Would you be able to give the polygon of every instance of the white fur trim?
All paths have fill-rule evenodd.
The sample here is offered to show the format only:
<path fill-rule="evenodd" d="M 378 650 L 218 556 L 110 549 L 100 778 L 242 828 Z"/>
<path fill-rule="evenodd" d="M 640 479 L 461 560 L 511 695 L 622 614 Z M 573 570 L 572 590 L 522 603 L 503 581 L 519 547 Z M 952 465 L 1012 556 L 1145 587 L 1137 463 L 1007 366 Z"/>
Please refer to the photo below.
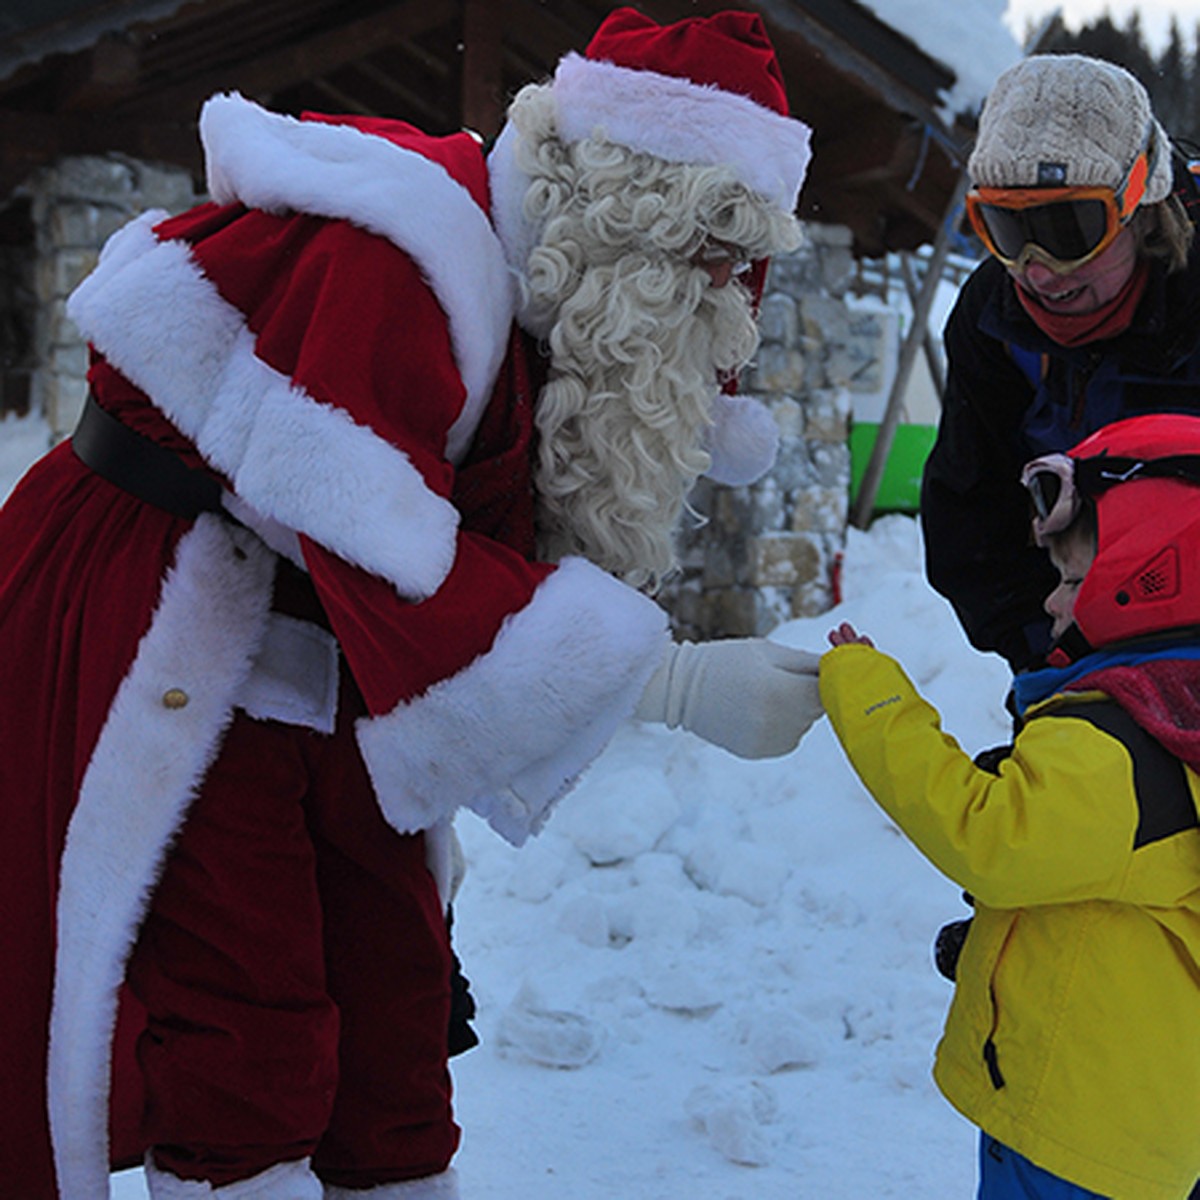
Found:
<path fill-rule="evenodd" d="M 159 214 L 147 214 L 111 238 L 95 271 L 71 295 L 67 311 L 87 338 L 192 440 L 206 461 L 225 474 L 242 500 L 281 525 L 304 533 L 343 558 L 391 581 L 402 595 L 421 600 L 433 594 L 451 569 L 456 551 L 458 514 L 451 504 L 431 491 L 407 456 L 341 410 L 313 399 L 256 356 L 253 337 L 238 309 L 223 298 L 180 241 L 159 241 L 151 230 Z"/>
<path fill-rule="evenodd" d="M 314 623 L 271 611 L 263 638 L 246 681 L 237 696 L 236 705 L 255 719 L 276 721 L 305 727 L 330 736 L 335 732 L 339 683 L 339 646 L 332 633 Z"/>
<path fill-rule="evenodd" d="M 424 830 L 424 842 L 427 868 L 434 879 L 443 908 L 448 908 L 456 889 L 456 856 L 462 853 L 457 848 L 457 839 L 452 818 L 448 817 L 436 822 Z"/>
<path fill-rule="evenodd" d="M 261 513 L 241 497 L 225 490 L 222 495 L 222 505 L 234 519 L 254 531 L 265 544 L 276 553 L 286 558 L 300 569 L 308 573 L 299 538 L 295 531 L 284 526 L 272 518 Z"/>
<path fill-rule="evenodd" d="M 235 93 L 213 96 L 200 112 L 200 133 L 206 154 L 209 191 L 220 204 L 236 200 L 268 212 L 291 211 L 345 220 L 389 240 L 412 256 L 446 312 L 456 359 L 467 393 L 467 404 L 449 435 L 446 453 L 451 462 L 461 461 L 489 397 L 507 346 L 515 304 L 515 290 L 498 241 L 486 215 L 467 191 L 440 165 L 384 139 L 349 126 L 299 120 L 265 110 Z"/>
<path fill-rule="evenodd" d="M 571 143 L 601 130 L 612 141 L 668 161 L 694 164 L 729 165 L 744 184 L 787 212 L 794 211 L 810 158 L 810 129 L 802 122 L 775 112 L 742 95 L 647 70 L 633 70 L 571 52 L 560 61 L 552 83 L 561 137 Z"/>
<path fill-rule="evenodd" d="M 706 475 L 715 482 L 731 486 L 741 486 L 755 482 L 768 472 L 774 464 L 779 446 L 779 426 L 773 415 L 761 402 L 749 397 L 721 395 L 716 399 L 707 447 L 713 460 Z"/>
<path fill-rule="evenodd" d="M 216 1189 L 205 1181 L 186 1181 L 157 1168 L 151 1155 L 147 1154 L 145 1164 L 145 1173 L 151 1200 L 262 1200 L 324 1200 L 324 1190 L 320 1181 L 311 1171 L 309 1159 L 280 1163 L 251 1177 Z"/>
<path fill-rule="evenodd" d="M 60 1194 L 63 1200 L 97 1200 L 108 1195 L 108 1101 L 112 1035 L 124 967 L 169 846 L 213 757 L 264 629 L 269 607 L 274 558 L 251 533 L 204 514 L 178 544 L 175 564 L 165 578 L 158 606 L 128 674 L 118 689 L 82 781 L 79 799 L 68 829 L 61 866 L 57 955 L 49 1056 L 49 1108 Z M 166 707 L 164 694 L 181 688 L 188 697 L 184 707 Z"/>
<path fill-rule="evenodd" d="M 516 147 L 519 136 L 514 125 L 509 121 L 503 126 L 488 155 L 488 166 L 493 220 L 510 267 L 520 277 L 527 272 L 529 258 L 537 244 L 539 233 L 538 227 L 525 216 L 524 201 L 531 179 L 516 163 Z M 518 300 L 518 318 L 525 328 L 524 314 Z"/>
<path fill-rule="evenodd" d="M 358 722 L 358 739 L 385 817 L 401 833 L 422 829 L 464 805 L 488 817 L 503 835 L 517 844 L 540 827 L 552 804 L 572 787 L 583 769 L 601 752 L 621 722 L 632 714 L 642 690 L 670 644 L 665 613 L 652 601 L 581 558 L 566 559 L 540 586 L 529 605 L 508 619 L 490 650 L 463 670 L 385 716 Z M 512 821 L 506 789 L 516 792 L 527 811 Z"/>
<path fill-rule="evenodd" d="M 460 1195 L 456 1173 L 452 1168 L 439 1174 L 412 1180 L 381 1185 L 363 1190 L 352 1190 L 326 1185 L 325 1200 L 459 1200 Z"/>

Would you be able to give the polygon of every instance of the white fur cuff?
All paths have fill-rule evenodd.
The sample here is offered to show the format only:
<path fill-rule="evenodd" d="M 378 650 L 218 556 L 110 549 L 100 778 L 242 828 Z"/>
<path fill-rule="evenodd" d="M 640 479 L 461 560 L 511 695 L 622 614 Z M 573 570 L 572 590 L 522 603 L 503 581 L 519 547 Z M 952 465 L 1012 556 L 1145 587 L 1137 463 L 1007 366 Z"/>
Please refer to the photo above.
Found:
<path fill-rule="evenodd" d="M 466 805 L 490 817 L 507 788 L 519 794 L 524 817 L 515 824 L 505 819 L 503 835 L 518 843 L 541 825 L 550 805 L 572 787 L 581 772 L 602 750 L 622 721 L 631 715 L 646 682 L 662 658 L 669 641 L 665 614 L 654 602 L 579 557 L 570 558 L 542 583 L 528 606 L 508 619 L 490 650 L 459 673 L 383 717 L 359 722 L 358 739 L 386 818 L 400 832 L 414 832 Z"/>
<path fill-rule="evenodd" d="M 352 1190 L 326 1185 L 325 1200 L 459 1200 L 460 1195 L 455 1170 L 449 1169 L 442 1173 L 413 1180 L 380 1185 L 364 1190 Z"/>
<path fill-rule="evenodd" d="M 323 1200 L 322 1184 L 311 1171 L 308 1159 L 280 1163 L 247 1179 L 215 1189 L 207 1181 L 187 1181 L 160 1169 L 154 1164 L 152 1154 L 147 1153 L 145 1164 L 146 1181 L 152 1200 L 214 1200 L 219 1196 L 221 1200 Z"/>

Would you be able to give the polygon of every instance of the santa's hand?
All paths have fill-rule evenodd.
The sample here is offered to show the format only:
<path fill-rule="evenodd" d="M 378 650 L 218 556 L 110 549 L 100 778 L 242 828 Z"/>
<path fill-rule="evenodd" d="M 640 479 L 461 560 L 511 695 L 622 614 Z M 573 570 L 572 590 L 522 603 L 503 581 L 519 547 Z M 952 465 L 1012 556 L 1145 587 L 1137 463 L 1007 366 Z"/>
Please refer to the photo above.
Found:
<path fill-rule="evenodd" d="M 648 683 L 635 713 L 639 719 L 664 723 L 671 728 L 682 727 L 740 757 L 753 759 L 780 756 L 794 749 L 805 732 L 822 713 L 818 684 L 819 656 L 762 639 L 731 639 L 699 644 L 684 642 L 672 646 L 664 663 Z"/>

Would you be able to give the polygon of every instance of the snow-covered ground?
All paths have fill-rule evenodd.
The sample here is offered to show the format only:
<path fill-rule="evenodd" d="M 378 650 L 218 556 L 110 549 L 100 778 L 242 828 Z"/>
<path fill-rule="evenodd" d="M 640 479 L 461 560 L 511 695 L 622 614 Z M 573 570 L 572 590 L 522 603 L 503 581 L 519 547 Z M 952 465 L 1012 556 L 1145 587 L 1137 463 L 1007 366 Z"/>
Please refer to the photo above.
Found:
<path fill-rule="evenodd" d="M 29 464 L 50 448 L 51 434 L 48 425 L 39 414 L 20 418 L 9 415 L 0 419 L 0 504 L 4 501 Z"/>
<path fill-rule="evenodd" d="M 781 760 L 745 763 L 684 733 L 631 724 L 608 748 L 536 840 L 517 852 L 468 813 L 459 824 L 470 868 L 456 905 L 456 943 L 480 1009 L 481 1045 L 453 1062 L 464 1139 L 457 1163 L 465 1200 L 914 1200 L 966 1200 L 974 1190 L 974 1131 L 940 1099 L 929 1078 L 931 1056 L 952 989 L 931 967 L 930 941 L 942 922 L 965 914 L 957 889 L 925 863 L 865 794 L 822 718 L 794 753 Z M 787 623 L 772 636 L 789 644 L 820 651 L 835 621 L 849 619 L 897 657 L 943 714 L 946 728 L 971 752 L 1008 739 L 1001 703 L 1009 679 L 1001 660 L 969 650 L 947 605 L 923 583 L 916 521 L 894 515 L 848 537 L 842 603 L 829 615 Z M 0 423 L 0 497 L 46 442 L 40 421 Z M 118 1200 L 145 1197 L 140 1171 L 115 1179 Z"/>
<path fill-rule="evenodd" d="M 974 1131 L 940 1099 L 929 1078 L 930 1059 L 952 989 L 931 967 L 930 942 L 941 922 L 966 914 L 957 889 L 924 862 L 862 790 L 823 719 L 787 759 L 746 764 L 683 733 L 633 726 L 618 738 L 533 844 L 511 851 L 473 818 L 460 823 L 471 869 L 458 902 L 458 946 L 480 1004 L 482 1044 L 454 1067 L 464 1138 L 459 1165 L 467 1200 L 659 1200 L 812 1200 L 968 1198 L 974 1189 Z M 918 526 L 911 518 L 890 517 L 849 538 L 844 602 L 831 614 L 782 626 L 778 640 L 819 651 L 833 622 L 848 618 L 901 660 L 944 715 L 946 728 L 972 751 L 1005 741 L 1009 731 L 1001 707 L 1009 676 L 1001 661 L 969 650 L 947 606 L 921 580 Z"/>

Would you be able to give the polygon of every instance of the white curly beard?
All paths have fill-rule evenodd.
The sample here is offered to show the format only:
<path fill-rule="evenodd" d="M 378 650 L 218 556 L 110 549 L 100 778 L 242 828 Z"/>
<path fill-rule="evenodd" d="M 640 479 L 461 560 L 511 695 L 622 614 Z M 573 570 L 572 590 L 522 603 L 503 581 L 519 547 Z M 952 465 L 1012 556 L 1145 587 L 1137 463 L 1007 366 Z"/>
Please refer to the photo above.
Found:
<path fill-rule="evenodd" d="M 674 535 L 689 489 L 711 463 L 704 446 L 720 378 L 736 371 L 750 359 L 759 342 L 749 295 L 738 284 L 712 288 L 707 273 L 684 262 L 631 254 L 614 264 L 586 269 L 575 292 L 565 301 L 551 335 L 549 379 L 535 407 L 540 443 L 537 477 L 539 551 L 549 561 L 577 553 L 635 586 L 656 586 L 676 565 Z"/>

